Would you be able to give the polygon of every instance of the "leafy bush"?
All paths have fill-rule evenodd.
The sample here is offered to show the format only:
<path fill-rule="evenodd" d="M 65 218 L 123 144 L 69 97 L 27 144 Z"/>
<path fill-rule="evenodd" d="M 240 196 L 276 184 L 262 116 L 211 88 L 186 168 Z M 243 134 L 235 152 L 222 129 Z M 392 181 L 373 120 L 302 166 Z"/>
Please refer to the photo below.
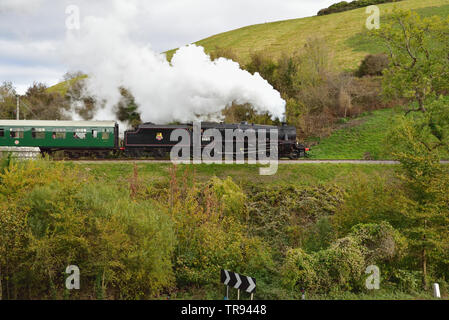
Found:
<path fill-rule="evenodd" d="M 365 57 L 362 61 L 357 73 L 357 76 L 361 77 L 366 76 L 381 76 L 384 70 L 388 67 L 389 63 L 389 57 L 385 54 L 370 54 Z"/>
<path fill-rule="evenodd" d="M 403 253 L 406 245 L 405 240 L 401 234 L 388 223 L 383 221 L 378 224 L 360 224 L 353 227 L 351 234 L 363 247 L 367 248 L 367 251 L 365 255 L 366 262 L 369 264 L 378 264 L 392 261 L 396 257 Z"/>
<path fill-rule="evenodd" d="M 249 224 L 251 233 L 267 239 L 272 247 L 280 254 L 284 253 L 288 247 L 297 247 L 308 241 L 308 231 L 316 222 L 325 217 L 333 215 L 341 203 L 343 196 L 342 190 L 335 186 L 327 186 L 321 185 L 313 187 L 300 187 L 289 185 L 283 185 L 274 187 L 254 187 L 249 197 Z"/>
<path fill-rule="evenodd" d="M 400 254 L 401 236 L 386 222 L 377 225 L 373 224 L 354 226 L 353 230 L 348 236 L 339 239 L 332 243 L 329 248 L 306 254 L 301 248 L 291 249 L 287 252 L 286 258 L 281 270 L 281 277 L 284 286 L 291 290 L 305 289 L 310 292 L 319 293 L 327 293 L 331 291 L 345 290 L 349 291 L 360 290 L 365 269 L 369 264 L 380 264 L 394 259 Z"/>
<path fill-rule="evenodd" d="M 350 290 L 356 287 L 361 278 L 365 262 L 362 249 L 352 237 L 337 240 L 330 248 L 310 254 L 305 253 L 302 249 L 290 249 L 287 253 L 286 259 L 281 271 L 284 286 L 292 290 L 298 290 L 303 289 L 309 292 L 318 292 L 325 293 L 337 289 L 345 289 Z"/>
<path fill-rule="evenodd" d="M 296 290 L 307 289 L 313 291 L 319 291 L 319 284 L 318 282 L 321 275 L 316 273 L 319 272 L 317 259 L 314 255 L 308 254 L 300 248 L 290 249 L 287 253 L 281 273 L 284 286 L 291 290 Z"/>
<path fill-rule="evenodd" d="M 399 289 L 405 292 L 412 292 L 410 293 L 416 292 L 420 290 L 422 276 L 421 272 L 401 269 L 396 269 L 393 273 L 391 280 L 397 283 Z"/>

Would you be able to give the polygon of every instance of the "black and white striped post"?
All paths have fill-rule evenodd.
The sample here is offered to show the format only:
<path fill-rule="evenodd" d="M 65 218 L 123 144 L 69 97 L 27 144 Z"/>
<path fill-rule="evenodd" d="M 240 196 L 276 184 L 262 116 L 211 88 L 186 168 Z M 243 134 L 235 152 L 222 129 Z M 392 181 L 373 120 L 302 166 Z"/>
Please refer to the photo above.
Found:
<path fill-rule="evenodd" d="M 256 279 L 254 278 L 242 275 L 226 270 L 221 270 L 221 282 L 227 286 L 227 290 L 226 297 L 229 298 L 229 287 L 232 287 L 238 290 L 238 301 L 240 298 L 240 290 L 246 291 L 246 292 L 251 294 L 251 300 L 253 300 L 255 288 L 256 288 Z"/>

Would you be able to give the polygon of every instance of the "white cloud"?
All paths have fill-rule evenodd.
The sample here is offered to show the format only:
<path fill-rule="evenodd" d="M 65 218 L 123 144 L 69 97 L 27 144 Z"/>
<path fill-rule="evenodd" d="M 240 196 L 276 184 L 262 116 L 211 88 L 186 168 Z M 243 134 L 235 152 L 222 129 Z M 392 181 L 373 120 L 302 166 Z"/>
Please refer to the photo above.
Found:
<path fill-rule="evenodd" d="M 4 40 L 0 39 L 0 61 L 12 61 L 10 60 L 20 61 L 25 64 L 53 64 L 57 63 L 60 56 L 60 51 L 58 47 L 62 44 L 59 42 L 49 40 L 39 41 L 30 41 Z"/>
<path fill-rule="evenodd" d="M 7 13 L 27 13 L 31 12 L 35 10 L 41 5 L 43 4 L 44 0 L 1 0 L 0 5 L 0 13 L 6 12 Z"/>

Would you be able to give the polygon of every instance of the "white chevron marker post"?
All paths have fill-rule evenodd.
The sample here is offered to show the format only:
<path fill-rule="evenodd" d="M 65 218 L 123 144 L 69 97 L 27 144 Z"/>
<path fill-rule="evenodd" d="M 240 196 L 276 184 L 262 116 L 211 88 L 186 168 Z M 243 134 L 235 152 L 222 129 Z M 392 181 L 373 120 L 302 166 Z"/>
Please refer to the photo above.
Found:
<path fill-rule="evenodd" d="M 229 282 L 231 278 L 230 279 L 229 272 L 226 270 L 224 270 L 225 275 L 226 277 L 224 283 L 226 285 L 228 285 Z"/>
<path fill-rule="evenodd" d="M 256 284 L 254 280 L 253 282 L 253 278 L 249 277 L 248 276 L 248 281 L 250 284 L 248 288 L 245 290 L 249 293 L 252 293 L 256 287 Z"/>
<path fill-rule="evenodd" d="M 235 276 L 237 280 L 236 285 L 235 283 L 234 288 L 239 289 L 240 289 L 240 285 L 242 284 L 242 281 L 239 274 L 236 273 Z"/>
<path fill-rule="evenodd" d="M 226 295 L 225 299 L 229 299 L 229 287 L 232 287 L 238 290 L 237 297 L 238 301 L 240 298 L 240 290 L 246 291 L 246 292 L 251 294 L 251 300 L 253 300 L 254 294 L 256 287 L 256 279 L 251 277 L 242 275 L 226 270 L 221 270 L 221 282 L 227 286 L 226 291 Z"/>

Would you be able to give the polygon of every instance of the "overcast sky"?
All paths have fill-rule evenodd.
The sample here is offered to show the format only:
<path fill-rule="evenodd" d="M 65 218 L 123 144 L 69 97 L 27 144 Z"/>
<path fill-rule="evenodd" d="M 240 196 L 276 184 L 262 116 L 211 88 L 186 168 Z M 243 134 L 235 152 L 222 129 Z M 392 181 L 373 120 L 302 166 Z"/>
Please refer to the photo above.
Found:
<path fill-rule="evenodd" d="M 111 0 L 90 1 L 86 0 L 0 0 L 0 82 L 12 81 L 19 93 L 23 93 L 29 85 L 36 81 L 52 85 L 58 83 L 68 68 L 63 59 L 61 53 L 67 31 L 66 21 L 69 16 L 65 11 L 69 5 L 76 5 L 80 13 L 80 28 L 84 28 L 82 22 L 86 16 L 106 16 L 111 9 Z M 315 15 L 318 10 L 338 1 L 334 0 L 192 0 L 131 0 L 139 3 L 140 13 L 136 22 L 139 32 L 133 36 L 135 41 L 150 43 L 154 51 L 161 52 L 203 39 L 209 36 L 248 25 Z"/>

